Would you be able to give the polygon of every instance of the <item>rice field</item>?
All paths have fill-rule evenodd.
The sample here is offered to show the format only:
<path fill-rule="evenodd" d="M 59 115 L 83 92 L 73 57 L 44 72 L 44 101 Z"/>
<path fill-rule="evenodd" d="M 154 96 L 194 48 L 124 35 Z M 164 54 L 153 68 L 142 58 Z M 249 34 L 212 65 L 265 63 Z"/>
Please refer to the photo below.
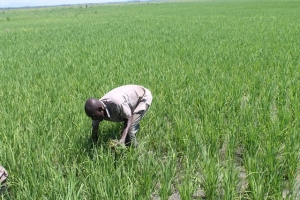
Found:
<path fill-rule="evenodd" d="M 296 0 L 208 0 L 206 1 L 158 2 L 50 7 L 0 10 L 0 95 L 1 99 L 0 116 L 0 163 L 9 173 L 8 192 L 0 195 L 0 199 L 59 199 L 63 200 L 90 199 L 140 200 L 237 199 L 300 199 L 300 164 L 299 160 L 300 130 L 299 122 L 300 50 L 300 2 Z M 88 97 L 100 97 L 110 90 L 124 84 L 140 84 L 150 89 L 153 95 L 153 103 L 142 122 L 137 137 L 140 145 L 138 149 L 112 150 L 107 144 L 110 139 L 120 138 L 122 124 L 107 122 L 101 123 L 99 133 L 100 139 L 96 145 L 90 145 L 91 121 L 84 113 L 84 104 Z"/>

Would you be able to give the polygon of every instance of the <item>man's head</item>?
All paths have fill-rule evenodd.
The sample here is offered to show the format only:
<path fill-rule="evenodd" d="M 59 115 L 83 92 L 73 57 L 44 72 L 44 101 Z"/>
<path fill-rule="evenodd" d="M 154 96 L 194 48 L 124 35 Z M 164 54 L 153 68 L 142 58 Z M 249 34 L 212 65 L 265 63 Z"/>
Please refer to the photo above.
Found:
<path fill-rule="evenodd" d="M 90 98 L 86 101 L 85 105 L 85 109 L 86 115 L 94 120 L 98 120 L 102 121 L 104 118 L 105 107 L 104 106 L 98 99 L 94 98 Z"/>

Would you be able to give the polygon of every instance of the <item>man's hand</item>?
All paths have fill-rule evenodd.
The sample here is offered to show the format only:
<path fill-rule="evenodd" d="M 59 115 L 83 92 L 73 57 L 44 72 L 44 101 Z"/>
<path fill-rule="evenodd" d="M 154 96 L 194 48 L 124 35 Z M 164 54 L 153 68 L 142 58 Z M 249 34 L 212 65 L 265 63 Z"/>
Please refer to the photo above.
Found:
<path fill-rule="evenodd" d="M 98 140 L 98 134 L 99 122 L 92 125 L 92 134 L 91 138 L 95 144 Z"/>
<path fill-rule="evenodd" d="M 112 148 L 122 148 L 120 149 L 126 148 L 125 143 L 124 141 L 123 143 L 117 140 L 111 140 L 108 142 L 108 146 Z"/>
<path fill-rule="evenodd" d="M 124 139 L 120 139 L 119 142 L 121 144 L 125 145 L 125 140 Z"/>

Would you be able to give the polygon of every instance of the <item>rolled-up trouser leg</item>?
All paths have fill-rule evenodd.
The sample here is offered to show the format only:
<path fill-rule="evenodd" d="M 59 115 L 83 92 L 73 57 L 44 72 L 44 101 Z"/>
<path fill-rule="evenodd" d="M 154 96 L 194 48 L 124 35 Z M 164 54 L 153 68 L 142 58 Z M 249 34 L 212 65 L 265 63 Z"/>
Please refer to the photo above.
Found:
<path fill-rule="evenodd" d="M 126 138 L 126 142 L 125 140 L 126 146 L 130 146 L 132 145 L 134 147 L 138 147 L 138 144 L 135 133 L 133 133 L 129 132 Z M 135 127 L 138 127 L 139 130 L 139 124 Z"/>
<path fill-rule="evenodd" d="M 137 139 L 136 138 L 136 134 L 138 131 L 140 127 L 140 124 L 139 124 L 141 120 L 144 116 L 148 110 L 149 108 L 149 106 L 147 104 L 146 110 L 143 110 L 137 113 L 134 113 L 133 116 L 132 123 L 125 141 L 126 145 L 128 146 L 133 145 L 131 146 L 137 147 L 138 145 Z"/>

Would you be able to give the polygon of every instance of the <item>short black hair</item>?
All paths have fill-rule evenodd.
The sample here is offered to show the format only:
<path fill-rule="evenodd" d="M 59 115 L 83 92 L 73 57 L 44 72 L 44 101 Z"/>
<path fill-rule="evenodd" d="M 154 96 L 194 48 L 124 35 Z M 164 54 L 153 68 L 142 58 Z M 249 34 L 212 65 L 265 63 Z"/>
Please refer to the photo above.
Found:
<path fill-rule="evenodd" d="M 86 101 L 85 106 L 85 112 L 87 116 L 92 117 L 92 116 L 96 110 L 100 107 L 100 101 L 98 99 L 94 98 L 90 98 Z"/>

